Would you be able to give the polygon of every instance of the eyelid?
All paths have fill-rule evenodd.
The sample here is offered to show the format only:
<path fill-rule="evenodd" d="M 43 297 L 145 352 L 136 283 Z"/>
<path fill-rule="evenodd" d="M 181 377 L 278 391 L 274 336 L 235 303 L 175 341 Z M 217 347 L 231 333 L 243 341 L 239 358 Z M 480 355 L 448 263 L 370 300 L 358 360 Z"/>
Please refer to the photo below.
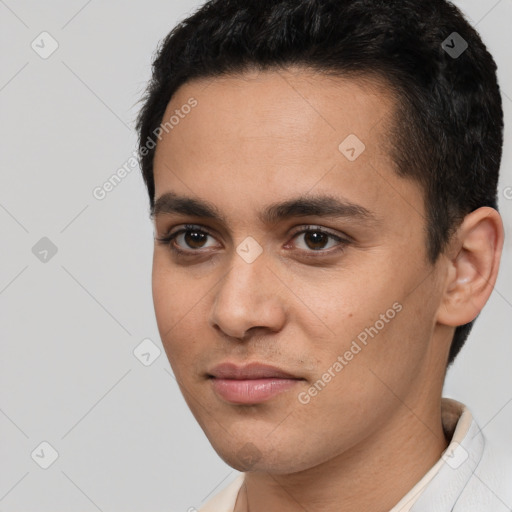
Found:
<path fill-rule="evenodd" d="M 340 234 L 332 232 L 331 230 L 322 226 L 314 224 L 304 225 L 299 227 L 296 232 L 294 230 L 290 236 L 295 237 L 299 234 L 306 232 L 320 232 L 324 234 L 334 238 L 340 241 L 350 242 L 352 238 L 345 234 Z"/>
<path fill-rule="evenodd" d="M 198 224 L 184 224 L 186 225 L 181 225 L 174 231 L 170 231 L 164 236 L 171 236 L 176 235 L 183 232 L 190 231 L 194 231 L 203 232 L 211 236 L 213 236 L 212 232 L 208 228 Z"/>

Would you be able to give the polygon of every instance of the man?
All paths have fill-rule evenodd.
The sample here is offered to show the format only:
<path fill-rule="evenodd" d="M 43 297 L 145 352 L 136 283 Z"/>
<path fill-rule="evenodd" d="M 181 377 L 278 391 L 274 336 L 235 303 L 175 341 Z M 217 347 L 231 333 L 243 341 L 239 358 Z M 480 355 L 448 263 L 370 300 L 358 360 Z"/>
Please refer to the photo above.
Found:
<path fill-rule="evenodd" d="M 474 320 L 490 296 L 497 277 L 504 234 L 495 199 L 502 146 L 503 117 L 495 64 L 479 37 L 454 6 L 445 1 L 307 0 L 212 0 L 175 28 L 163 42 L 153 65 L 153 75 L 138 122 L 141 162 L 155 225 L 153 293 L 158 329 L 173 371 L 189 407 L 219 456 L 242 474 L 201 509 L 205 511 L 373 511 L 511 511 L 512 468 L 490 448 L 465 405 L 441 397 L 446 370 L 463 345 Z"/>

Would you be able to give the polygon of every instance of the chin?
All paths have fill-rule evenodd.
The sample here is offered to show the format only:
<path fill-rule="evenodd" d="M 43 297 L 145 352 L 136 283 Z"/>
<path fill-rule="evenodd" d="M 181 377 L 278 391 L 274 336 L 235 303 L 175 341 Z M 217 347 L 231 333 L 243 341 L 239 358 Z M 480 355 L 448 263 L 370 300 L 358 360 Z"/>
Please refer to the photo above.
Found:
<path fill-rule="evenodd" d="M 290 474 L 302 471 L 308 469 L 314 465 L 314 463 L 310 464 L 304 460 L 303 453 L 300 460 L 293 460 L 297 455 L 297 449 L 293 446 L 281 446 L 279 450 L 275 444 L 269 443 L 269 440 L 264 438 L 261 442 L 255 440 L 241 439 L 236 442 L 231 438 L 227 438 L 224 442 L 211 444 L 221 459 L 228 465 L 241 472 L 264 472 L 274 474 Z"/>

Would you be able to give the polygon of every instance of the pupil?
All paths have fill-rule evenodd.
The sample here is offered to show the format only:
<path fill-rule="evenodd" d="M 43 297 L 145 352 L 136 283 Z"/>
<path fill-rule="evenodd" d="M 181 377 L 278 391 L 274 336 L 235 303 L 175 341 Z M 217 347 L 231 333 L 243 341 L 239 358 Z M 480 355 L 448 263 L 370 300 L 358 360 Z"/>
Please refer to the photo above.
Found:
<path fill-rule="evenodd" d="M 326 243 L 325 242 L 326 235 L 322 233 L 316 232 L 306 233 L 306 241 L 309 237 L 313 239 L 313 245 L 316 243 L 316 244 L 320 244 L 322 246 Z M 314 246 L 313 247 L 309 247 L 315 249 L 321 248 L 323 247 Z"/>
<path fill-rule="evenodd" d="M 188 245 L 192 247 L 196 247 L 197 246 L 193 244 L 198 244 L 199 248 L 201 242 L 204 242 L 204 237 L 207 236 L 203 233 L 201 233 L 194 231 L 190 231 L 185 234 L 185 240 Z"/>

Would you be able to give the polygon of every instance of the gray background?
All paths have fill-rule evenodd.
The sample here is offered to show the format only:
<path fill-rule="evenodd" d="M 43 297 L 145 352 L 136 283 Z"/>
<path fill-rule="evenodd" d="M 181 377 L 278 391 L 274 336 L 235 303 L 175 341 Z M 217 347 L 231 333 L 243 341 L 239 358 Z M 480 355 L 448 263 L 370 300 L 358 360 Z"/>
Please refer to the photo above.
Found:
<path fill-rule="evenodd" d="M 147 367 L 132 352 L 147 337 L 161 348 L 153 310 L 150 284 L 153 229 L 148 217 L 148 199 L 137 167 L 100 202 L 91 193 L 131 158 L 137 142 L 133 128 L 139 100 L 150 71 L 150 61 L 157 44 L 179 20 L 201 3 L 197 0 L 128 2 L 0 0 L 1 66 L 0 70 L 1 146 L 0 228 L 1 232 L 0 301 L 2 355 L 0 365 L 0 511 L 191 511 L 238 474 L 218 458 L 184 403 L 164 352 Z M 511 0 L 472 0 L 457 3 L 476 26 L 498 63 L 507 126 L 500 189 L 500 205 L 508 236 L 498 283 L 466 346 L 448 376 L 444 394 L 467 403 L 489 439 L 503 446 L 511 444 L 512 404 L 510 321 L 512 314 L 512 199 L 511 145 L 512 109 Z M 42 237 L 48 237 L 58 250 L 43 263 L 31 250 Z M 50 57 L 43 59 L 30 47 L 33 40 L 48 52 L 52 40 L 37 38 L 45 30 L 60 46 Z M 58 459 L 46 470 L 39 466 L 52 455 L 40 442 L 47 441 L 58 453 Z"/>

